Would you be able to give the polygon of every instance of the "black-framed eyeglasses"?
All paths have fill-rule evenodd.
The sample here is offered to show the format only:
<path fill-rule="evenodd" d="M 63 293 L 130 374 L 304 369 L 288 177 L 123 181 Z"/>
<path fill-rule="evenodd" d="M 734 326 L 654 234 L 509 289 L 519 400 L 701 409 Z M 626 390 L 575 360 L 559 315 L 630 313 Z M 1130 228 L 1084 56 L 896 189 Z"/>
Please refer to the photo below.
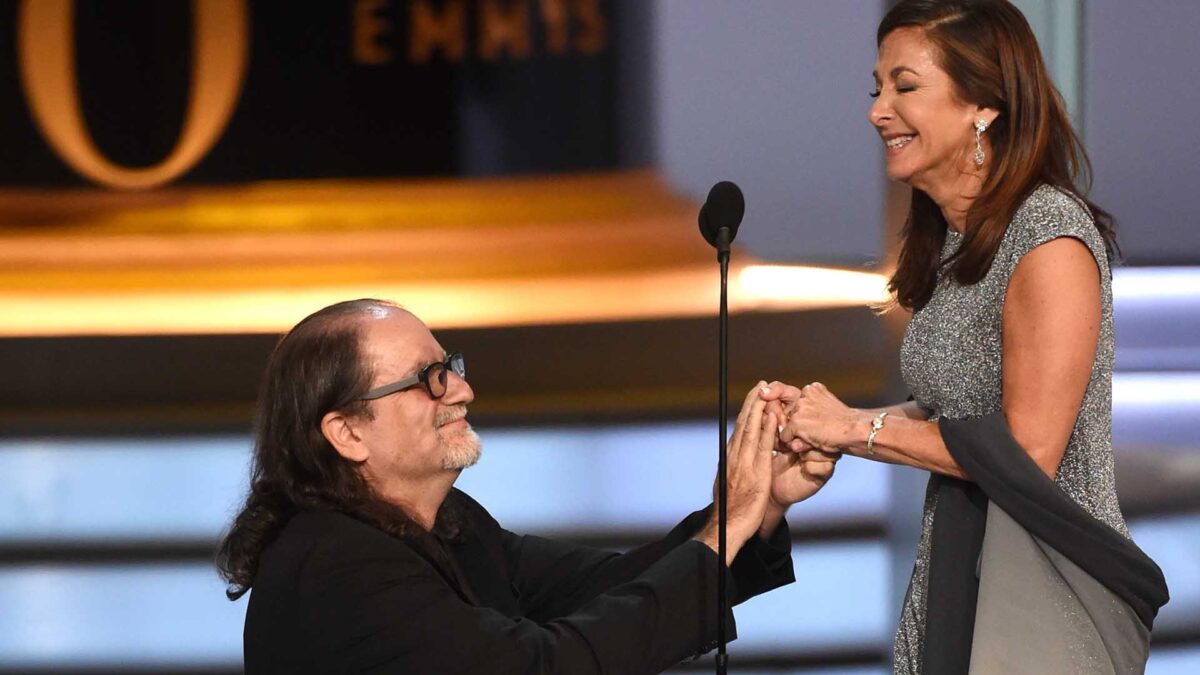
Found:
<path fill-rule="evenodd" d="M 393 383 L 385 385 L 369 391 L 360 398 L 360 400 L 374 400 L 419 385 L 423 385 L 432 399 L 439 399 L 446 394 L 448 382 L 448 372 L 452 372 L 460 377 L 465 377 L 465 362 L 461 353 L 448 354 L 445 360 L 431 363 L 415 375 Z"/>

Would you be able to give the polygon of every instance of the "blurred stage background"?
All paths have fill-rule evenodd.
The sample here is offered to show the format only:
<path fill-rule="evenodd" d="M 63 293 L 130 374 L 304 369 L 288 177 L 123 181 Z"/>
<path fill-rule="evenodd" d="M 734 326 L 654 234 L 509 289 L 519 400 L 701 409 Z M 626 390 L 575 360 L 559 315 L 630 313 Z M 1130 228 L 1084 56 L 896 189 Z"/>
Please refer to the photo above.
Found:
<path fill-rule="evenodd" d="M 759 378 L 825 383 L 856 405 L 904 398 L 895 349 L 905 316 L 873 316 L 905 207 L 905 192 L 886 183 L 876 136 L 866 121 L 876 26 L 887 0 L 322 0 L 304 3 L 226 0 L 0 0 L 0 672 L 232 673 L 240 671 L 243 601 L 228 603 L 209 560 L 245 486 L 252 404 L 266 356 L 281 330 L 327 302 L 366 295 L 396 299 L 429 321 L 445 346 L 466 353 L 485 456 L 459 482 L 509 527 L 618 548 L 648 539 L 706 501 L 715 462 L 714 381 L 716 265 L 695 228 L 695 210 L 713 181 L 737 180 L 749 204 L 732 275 L 731 382 L 735 399 Z M 1200 672 L 1200 242 L 1194 208 L 1200 99 L 1191 83 L 1200 5 L 1169 0 L 1022 0 L 1095 164 L 1094 198 L 1117 216 L 1127 264 L 1115 273 L 1119 371 L 1114 382 L 1114 430 L 1121 496 L 1136 539 L 1163 566 L 1174 597 L 1158 619 L 1149 673 Z M 912 560 L 924 476 L 849 458 L 825 491 L 792 511 L 798 584 L 745 604 L 731 653 L 735 673 L 886 673 L 891 633 Z M 679 672 L 711 669 L 707 658 Z"/>

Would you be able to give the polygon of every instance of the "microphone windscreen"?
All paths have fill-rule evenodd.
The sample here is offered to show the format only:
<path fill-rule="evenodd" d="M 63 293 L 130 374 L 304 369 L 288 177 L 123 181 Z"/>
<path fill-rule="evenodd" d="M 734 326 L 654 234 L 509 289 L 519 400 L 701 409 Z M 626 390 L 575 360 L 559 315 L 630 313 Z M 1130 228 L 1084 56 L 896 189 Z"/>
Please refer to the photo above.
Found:
<path fill-rule="evenodd" d="M 716 229 L 710 226 L 707 217 L 707 203 L 700 208 L 698 218 L 698 222 L 700 231 L 705 240 L 711 245 L 716 246 Z"/>
<path fill-rule="evenodd" d="M 720 181 L 712 187 L 700 212 L 699 223 L 702 234 L 709 243 L 715 246 L 717 232 L 723 227 L 729 229 L 729 241 L 733 240 L 744 216 L 745 204 L 743 193 L 737 185 L 729 181 Z"/>

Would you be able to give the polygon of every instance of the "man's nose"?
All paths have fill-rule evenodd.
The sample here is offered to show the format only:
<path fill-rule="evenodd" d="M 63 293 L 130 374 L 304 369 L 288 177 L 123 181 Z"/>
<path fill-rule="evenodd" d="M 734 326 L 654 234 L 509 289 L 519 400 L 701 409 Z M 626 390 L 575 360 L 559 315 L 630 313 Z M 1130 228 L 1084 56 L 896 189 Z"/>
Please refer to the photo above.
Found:
<path fill-rule="evenodd" d="M 446 394 L 441 398 L 446 405 L 461 404 L 466 404 L 472 402 L 474 397 L 473 390 L 469 384 L 463 376 L 458 375 L 452 371 L 446 372 L 447 380 L 447 389 Z"/>

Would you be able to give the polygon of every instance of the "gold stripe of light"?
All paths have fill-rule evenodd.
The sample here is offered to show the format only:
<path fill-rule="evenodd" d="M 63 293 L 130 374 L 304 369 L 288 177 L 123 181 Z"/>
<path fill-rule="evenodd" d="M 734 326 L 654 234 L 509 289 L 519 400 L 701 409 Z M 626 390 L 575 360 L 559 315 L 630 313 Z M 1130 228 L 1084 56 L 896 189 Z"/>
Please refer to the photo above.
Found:
<path fill-rule="evenodd" d="M 340 300 L 361 297 L 380 297 L 398 300 L 435 328 L 455 328 L 656 319 L 711 315 L 717 305 L 717 277 L 714 269 L 709 266 L 600 276 L 532 278 L 528 279 L 445 281 L 433 284 L 399 283 L 221 290 L 147 290 L 99 293 L 6 293 L 0 296 L 0 336 L 131 335 L 241 333 L 282 333 L 313 310 Z M 760 266 L 747 266 L 735 277 L 730 294 L 731 312 L 799 310 L 876 304 L 883 299 L 885 279 L 880 275 L 796 266 L 770 266 L 765 270 L 772 277 L 803 279 L 808 288 L 763 288 L 759 279 Z M 842 291 L 834 291 L 848 276 L 854 274 L 854 282 Z"/>
<path fill-rule="evenodd" d="M 0 336 L 281 333 L 316 308 L 351 297 L 393 298 L 438 328 L 597 322 L 701 316 L 716 312 L 718 275 L 713 253 L 695 230 L 696 205 L 675 195 L 651 172 L 560 177 L 461 181 L 317 181 L 215 188 L 181 187 L 135 194 L 83 190 L 52 193 L 0 191 Z M 884 278 L 878 274 L 823 268 L 765 265 L 736 250 L 729 300 L 732 311 L 783 311 L 876 304 L 884 299 Z"/>

